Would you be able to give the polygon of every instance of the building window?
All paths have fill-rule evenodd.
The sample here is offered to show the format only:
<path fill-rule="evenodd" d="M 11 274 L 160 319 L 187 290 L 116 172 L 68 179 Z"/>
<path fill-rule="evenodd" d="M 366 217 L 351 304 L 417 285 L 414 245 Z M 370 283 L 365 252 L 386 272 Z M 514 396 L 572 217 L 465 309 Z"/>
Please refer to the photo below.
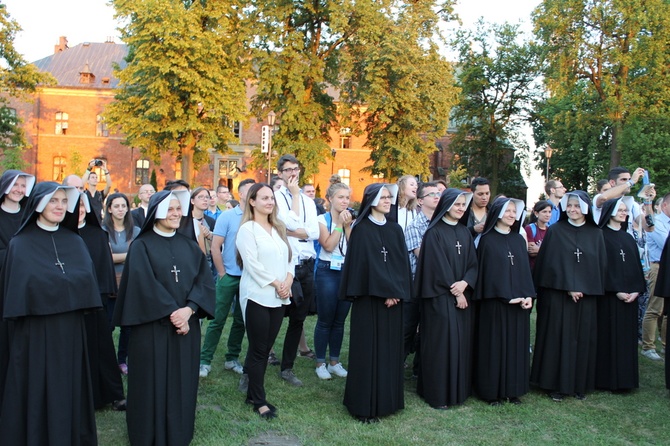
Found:
<path fill-rule="evenodd" d="M 80 73 L 80 83 L 83 84 L 93 84 L 95 81 L 95 76 L 91 73 L 84 72 Z"/>
<path fill-rule="evenodd" d="M 343 149 L 347 149 L 351 148 L 351 129 L 349 128 L 341 128 L 340 131 L 340 148 Z"/>
<path fill-rule="evenodd" d="M 140 185 L 145 184 L 149 182 L 149 160 L 141 159 L 136 161 L 135 176 L 135 184 Z"/>
<path fill-rule="evenodd" d="M 175 179 L 182 179 L 182 172 L 181 157 L 177 157 L 175 163 Z"/>
<path fill-rule="evenodd" d="M 238 168 L 238 159 L 220 159 L 219 162 L 219 178 L 230 178 L 228 179 L 236 178 L 238 175 L 240 170 Z"/>
<path fill-rule="evenodd" d="M 350 169 L 343 168 L 345 169 L 339 169 L 338 171 L 338 175 L 340 176 L 342 183 L 346 184 L 348 187 L 350 184 L 350 173 L 351 175 Z"/>
<path fill-rule="evenodd" d="M 96 136 L 101 137 L 107 137 L 109 136 L 109 132 L 103 116 L 97 114 L 96 119 Z"/>
<path fill-rule="evenodd" d="M 64 180 L 64 174 L 66 167 L 66 158 L 62 156 L 55 156 L 53 159 L 53 173 L 52 177 L 53 181 L 60 183 Z"/>
<path fill-rule="evenodd" d="M 62 135 L 67 134 L 69 114 L 68 113 L 62 112 L 57 112 L 55 116 L 56 123 L 55 126 L 55 134 Z"/>
<path fill-rule="evenodd" d="M 234 121 L 232 126 L 233 132 L 235 138 L 239 139 L 241 135 L 241 125 L 239 121 Z"/>

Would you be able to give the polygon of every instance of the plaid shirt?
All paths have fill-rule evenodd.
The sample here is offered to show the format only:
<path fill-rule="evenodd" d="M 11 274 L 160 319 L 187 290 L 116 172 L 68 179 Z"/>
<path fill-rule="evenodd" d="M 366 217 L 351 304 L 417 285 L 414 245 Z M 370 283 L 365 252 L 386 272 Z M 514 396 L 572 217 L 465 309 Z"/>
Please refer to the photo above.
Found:
<path fill-rule="evenodd" d="M 413 277 L 416 272 L 417 262 L 417 258 L 413 251 L 417 248 L 420 248 L 423 237 L 429 225 L 430 221 L 423 212 L 419 212 L 417 215 L 407 227 L 405 231 L 405 240 L 408 251 L 412 274 Z"/>

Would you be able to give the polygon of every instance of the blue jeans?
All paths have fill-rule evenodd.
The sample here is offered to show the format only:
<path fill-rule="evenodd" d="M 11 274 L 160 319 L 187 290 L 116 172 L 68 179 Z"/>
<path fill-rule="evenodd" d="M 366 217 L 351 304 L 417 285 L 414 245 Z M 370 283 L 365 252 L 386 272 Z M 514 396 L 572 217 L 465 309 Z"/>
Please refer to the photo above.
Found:
<path fill-rule="evenodd" d="M 330 270 L 330 262 L 325 262 L 320 260 L 316 270 L 316 293 L 318 317 L 314 334 L 314 344 L 317 363 L 325 363 L 326 350 L 329 346 L 330 361 L 339 361 L 339 357 L 344 335 L 344 325 L 352 302 L 338 299 L 341 271 Z"/>

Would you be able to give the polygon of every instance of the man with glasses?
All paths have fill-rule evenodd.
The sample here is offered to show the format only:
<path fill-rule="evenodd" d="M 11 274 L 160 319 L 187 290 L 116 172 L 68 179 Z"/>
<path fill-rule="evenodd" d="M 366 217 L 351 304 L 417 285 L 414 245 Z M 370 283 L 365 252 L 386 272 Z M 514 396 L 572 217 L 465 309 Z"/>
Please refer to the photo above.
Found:
<path fill-rule="evenodd" d="M 565 193 L 566 189 L 559 180 L 552 179 L 546 182 L 545 187 L 545 192 L 547 197 L 547 201 L 551 202 L 552 208 L 552 212 L 551 217 L 547 225 L 548 226 L 558 221 L 560 216 L 560 210 L 558 206 L 562 197 Z"/>
<path fill-rule="evenodd" d="M 138 195 L 140 199 L 140 203 L 138 207 L 130 212 L 134 221 L 135 226 L 142 227 L 146 218 L 146 215 L 148 208 L 149 201 L 151 197 L 155 192 L 154 187 L 150 184 L 144 184 L 140 187 Z"/>
<path fill-rule="evenodd" d="M 222 212 L 217 205 L 217 196 L 216 191 L 210 189 L 209 194 L 210 195 L 208 209 L 204 211 L 205 215 L 206 215 L 212 218 L 216 221 L 218 217 Z M 242 199 L 240 196 L 240 203 Z"/>
<path fill-rule="evenodd" d="M 417 259 L 423 237 L 427 229 L 440 198 L 440 194 L 438 183 L 434 182 L 429 182 L 425 183 L 420 183 L 417 190 L 417 199 L 421 210 L 407 227 L 405 231 L 405 239 L 409 256 L 411 272 L 413 279 L 416 272 Z M 416 353 L 413 363 L 413 376 L 418 376 L 419 355 L 417 347 L 418 345 L 418 337 L 417 328 L 419 324 L 419 306 L 414 300 L 407 300 L 403 302 L 404 309 L 403 312 L 403 321 L 405 357 L 414 352 Z"/>
<path fill-rule="evenodd" d="M 226 204 L 232 197 L 230 191 L 228 187 L 224 185 L 219 185 L 217 188 L 217 208 L 222 212 L 227 211 Z"/>
<path fill-rule="evenodd" d="M 313 241 L 318 240 L 319 232 L 316 207 L 313 200 L 301 192 L 299 184 L 300 169 L 298 160 L 292 154 L 282 155 L 278 161 L 277 166 L 279 177 L 284 181 L 285 185 L 275 192 L 275 200 L 279 219 L 286 225 L 288 238 L 292 253 L 295 266 L 295 275 L 292 290 L 291 304 L 285 307 L 289 320 L 289 324 L 286 332 L 282 356 L 280 377 L 296 387 L 302 386 L 302 382 L 296 377 L 292 369 L 296 358 L 305 319 L 314 297 L 314 262 L 316 255 Z"/>

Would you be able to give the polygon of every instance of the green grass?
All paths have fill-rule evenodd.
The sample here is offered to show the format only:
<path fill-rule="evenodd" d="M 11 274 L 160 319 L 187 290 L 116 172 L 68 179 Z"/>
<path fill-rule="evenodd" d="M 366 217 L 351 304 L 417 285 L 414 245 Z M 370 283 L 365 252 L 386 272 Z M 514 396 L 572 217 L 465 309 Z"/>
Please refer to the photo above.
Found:
<path fill-rule="evenodd" d="M 278 378 L 279 367 L 268 367 L 266 378 L 267 399 L 278 408 L 279 418 L 269 422 L 261 419 L 244 402 L 245 396 L 237 391 L 239 375 L 223 369 L 226 336 L 229 328 L 229 321 L 214 359 L 212 372 L 207 379 L 200 379 L 194 446 L 246 445 L 256 437 L 271 434 L 290 438 L 285 444 L 320 445 L 441 445 L 446 444 L 489 445 L 536 445 L 540 444 L 619 445 L 670 444 L 668 433 L 670 426 L 668 414 L 670 399 L 665 388 L 663 363 L 640 357 L 640 389 L 627 395 L 614 395 L 608 392 L 594 392 L 583 402 L 570 397 L 559 403 L 553 402 L 541 392 L 533 391 L 524 397 L 521 406 L 491 407 L 471 396 L 463 406 L 443 411 L 433 410 L 415 394 L 416 381 L 407 380 L 405 387 L 405 410 L 371 425 L 363 425 L 353 419 L 342 405 L 345 380 L 337 377 L 329 381 L 319 381 L 314 372 L 314 362 L 304 358 L 296 358 L 295 372 L 304 383 L 303 388 L 295 388 Z M 97 412 L 98 439 L 101 446 L 128 445 L 124 413 L 105 410 Z M 306 324 L 310 347 L 316 317 L 309 317 Z M 342 362 L 347 366 L 348 332 L 344 340 Z M 280 353 L 286 321 L 275 344 Z"/>

